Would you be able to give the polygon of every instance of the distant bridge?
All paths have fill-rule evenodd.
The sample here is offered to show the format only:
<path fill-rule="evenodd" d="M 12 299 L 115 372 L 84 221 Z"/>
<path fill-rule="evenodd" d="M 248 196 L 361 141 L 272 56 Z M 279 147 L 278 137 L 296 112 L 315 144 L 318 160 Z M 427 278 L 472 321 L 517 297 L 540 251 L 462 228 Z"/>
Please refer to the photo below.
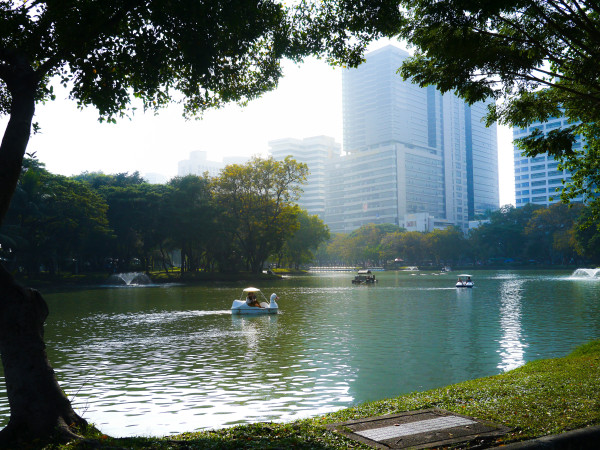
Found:
<path fill-rule="evenodd" d="M 358 269 L 357 267 L 339 266 L 326 266 L 320 267 L 316 266 L 312 266 L 308 268 L 308 271 L 317 272 L 332 272 L 353 271 L 357 271 Z"/>

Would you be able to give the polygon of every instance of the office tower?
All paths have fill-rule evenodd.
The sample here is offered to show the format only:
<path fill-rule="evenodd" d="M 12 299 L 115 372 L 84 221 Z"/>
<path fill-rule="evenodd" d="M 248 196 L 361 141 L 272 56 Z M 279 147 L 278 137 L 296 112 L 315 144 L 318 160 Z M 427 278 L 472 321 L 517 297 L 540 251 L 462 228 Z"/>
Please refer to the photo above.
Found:
<path fill-rule="evenodd" d="M 277 140 L 269 141 L 270 152 L 275 160 L 282 160 L 289 156 L 299 162 L 307 164 L 309 173 L 306 184 L 302 186 L 303 192 L 298 204 L 303 208 L 311 215 L 317 215 L 323 218 L 325 206 L 325 167 L 328 160 L 335 157 L 339 157 L 341 150 L 341 144 L 335 142 L 334 138 L 326 136 L 316 136 L 303 139 L 286 138 Z"/>
<path fill-rule="evenodd" d="M 347 155 L 330 162 L 330 177 L 328 185 L 325 221 L 334 232 L 349 232 L 367 223 L 395 223 L 402 226 L 409 215 L 420 214 L 435 217 L 440 224 L 454 224 L 466 230 L 470 219 L 499 206 L 496 126 L 486 128 L 481 119 L 486 111 L 486 103 L 469 106 L 453 94 L 442 94 L 433 87 L 422 88 L 403 79 L 396 72 L 409 53 L 390 45 L 366 55 L 366 62 L 357 68 L 345 71 L 343 75 L 343 100 L 344 150 Z"/>
<path fill-rule="evenodd" d="M 179 161 L 178 166 L 178 176 L 194 175 L 203 176 L 206 172 L 211 177 L 215 177 L 219 176 L 222 169 L 226 166 L 232 164 L 245 164 L 250 158 L 241 156 L 233 157 L 224 157 L 222 162 L 212 161 L 207 159 L 207 152 L 203 151 L 194 151 L 190 153 L 190 159 Z"/>
<path fill-rule="evenodd" d="M 532 203 L 546 206 L 560 201 L 560 193 L 564 181 L 570 181 L 570 172 L 558 168 L 559 163 L 552 156 L 545 154 L 530 158 L 521 155 L 521 150 L 514 146 L 515 197 L 516 207 L 521 207 L 528 203 Z M 566 118 L 553 118 L 544 123 L 537 122 L 524 129 L 518 128 L 513 128 L 513 140 L 529 136 L 534 130 L 538 129 L 546 133 L 551 130 L 558 129 L 569 125 Z M 583 143 L 580 136 L 574 145 L 575 149 L 581 149 Z M 572 201 L 582 201 L 581 196 Z"/>
<path fill-rule="evenodd" d="M 148 183 L 153 184 L 165 184 L 168 180 L 166 176 L 162 174 L 158 173 L 146 173 L 142 176 Z"/>
<path fill-rule="evenodd" d="M 220 171 L 224 167 L 223 163 L 208 160 L 206 151 L 194 151 L 190 153 L 190 159 L 179 161 L 178 166 L 178 176 L 195 175 L 201 176 L 206 173 L 213 177 L 218 176 Z"/>

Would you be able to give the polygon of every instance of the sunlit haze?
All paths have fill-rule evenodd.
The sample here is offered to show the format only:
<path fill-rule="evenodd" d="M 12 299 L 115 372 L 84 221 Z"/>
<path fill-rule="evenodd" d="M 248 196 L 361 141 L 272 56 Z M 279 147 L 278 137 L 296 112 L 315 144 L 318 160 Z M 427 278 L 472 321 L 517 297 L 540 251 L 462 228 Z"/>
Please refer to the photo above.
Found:
<path fill-rule="evenodd" d="M 287 137 L 302 138 L 320 135 L 332 136 L 342 144 L 342 71 L 347 69 L 329 67 L 324 61 L 311 59 L 303 64 L 284 63 L 284 76 L 277 89 L 252 102 L 244 108 L 234 105 L 206 112 L 201 120 L 184 120 L 177 104 L 160 112 L 158 116 L 138 110 L 132 120 L 124 119 L 115 124 L 99 123 L 95 108 L 78 110 L 74 101 L 68 100 L 66 91 L 55 86 L 58 100 L 37 106 L 35 120 L 41 126 L 41 132 L 30 139 L 28 153 L 36 152 L 36 156 L 51 172 L 66 175 L 78 174 L 84 171 L 114 173 L 139 171 L 142 175 L 156 173 L 164 175 L 167 179 L 177 175 L 178 161 L 188 159 L 190 152 L 198 150 L 206 151 L 209 160 L 221 161 L 224 156 L 268 156 L 268 141 Z M 500 204 L 514 203 L 514 191 L 512 134 L 508 128 L 498 127 L 499 146 Z M 3 118 L 3 129 L 7 121 Z"/>

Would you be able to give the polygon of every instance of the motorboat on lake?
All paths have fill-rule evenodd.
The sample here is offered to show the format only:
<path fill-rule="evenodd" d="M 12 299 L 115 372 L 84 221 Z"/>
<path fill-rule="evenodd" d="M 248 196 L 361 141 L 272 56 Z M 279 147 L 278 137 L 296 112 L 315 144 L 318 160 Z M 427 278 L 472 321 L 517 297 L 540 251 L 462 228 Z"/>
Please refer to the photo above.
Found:
<path fill-rule="evenodd" d="M 277 314 L 278 308 L 276 301 L 279 298 L 274 292 L 270 297 L 269 303 L 267 303 L 267 299 L 258 288 L 248 287 L 243 290 L 240 300 L 234 300 L 231 309 L 232 314 L 258 315 L 267 314 Z M 261 306 L 250 306 L 247 301 L 250 295 L 257 299 L 257 303 Z M 258 300 L 257 295 L 262 298 Z"/>
<path fill-rule="evenodd" d="M 460 274 L 456 283 L 456 288 L 473 288 L 474 284 L 472 280 L 471 275 L 467 274 Z"/>
<path fill-rule="evenodd" d="M 377 281 L 375 277 L 370 270 L 366 269 L 364 270 L 359 270 L 358 273 L 352 281 L 353 284 L 373 284 Z"/>

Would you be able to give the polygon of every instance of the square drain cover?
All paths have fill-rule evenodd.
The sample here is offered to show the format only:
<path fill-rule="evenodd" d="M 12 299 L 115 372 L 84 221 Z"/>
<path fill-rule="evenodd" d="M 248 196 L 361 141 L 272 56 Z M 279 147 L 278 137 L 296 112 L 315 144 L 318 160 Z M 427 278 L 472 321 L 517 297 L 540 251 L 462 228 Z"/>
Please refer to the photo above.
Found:
<path fill-rule="evenodd" d="M 327 427 L 348 437 L 376 448 L 387 449 L 397 449 L 410 448 L 419 449 L 492 438 L 506 434 L 510 429 L 506 427 L 488 422 L 438 409 L 429 409 L 427 410 L 413 411 L 400 414 L 375 417 L 355 420 L 329 425 Z"/>

